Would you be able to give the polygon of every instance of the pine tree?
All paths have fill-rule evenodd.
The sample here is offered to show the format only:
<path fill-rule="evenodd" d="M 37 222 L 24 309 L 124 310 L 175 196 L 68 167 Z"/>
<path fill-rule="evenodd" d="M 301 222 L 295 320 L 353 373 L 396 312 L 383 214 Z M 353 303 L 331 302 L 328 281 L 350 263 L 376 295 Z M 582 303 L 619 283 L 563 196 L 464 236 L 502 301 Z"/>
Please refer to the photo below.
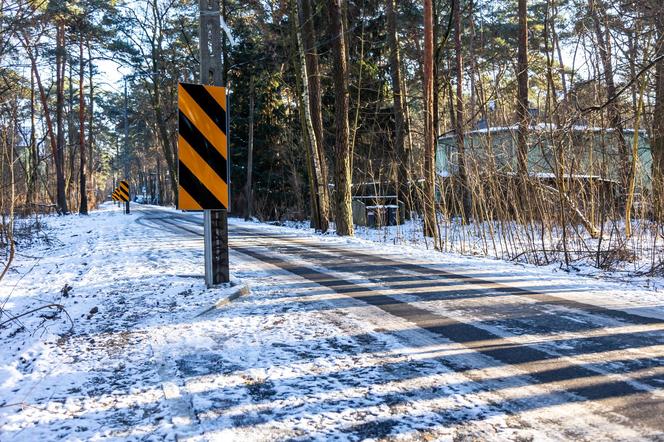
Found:
<path fill-rule="evenodd" d="M 348 55 L 345 37 L 345 28 L 343 15 L 344 5 L 344 0 L 330 0 L 328 6 L 330 21 L 330 33 L 329 37 L 332 42 L 334 93 L 335 91 L 335 153 L 334 157 L 335 171 L 335 185 L 336 233 L 341 236 L 354 235 L 354 229 L 352 217 L 351 194 L 352 173 L 351 166 L 351 156 L 349 140 L 349 124 L 348 120 L 349 108 L 348 81 Z"/>

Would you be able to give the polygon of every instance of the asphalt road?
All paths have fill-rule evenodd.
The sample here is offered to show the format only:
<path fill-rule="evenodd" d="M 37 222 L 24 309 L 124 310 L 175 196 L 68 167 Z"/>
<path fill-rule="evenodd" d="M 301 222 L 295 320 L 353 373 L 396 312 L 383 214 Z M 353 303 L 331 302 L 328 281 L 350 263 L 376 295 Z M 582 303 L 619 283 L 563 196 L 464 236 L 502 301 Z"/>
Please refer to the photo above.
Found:
<path fill-rule="evenodd" d="M 266 233 L 247 224 L 230 228 L 230 245 L 233 253 L 241 253 L 291 273 L 295 279 L 317 284 L 326 291 L 361 301 L 375 308 L 387 325 L 395 320 L 405 321 L 412 326 L 413 347 L 422 343 L 451 342 L 458 344 L 460 352 L 437 357 L 438 362 L 458 372 L 462 372 L 476 384 L 476 388 L 500 392 L 524 384 L 537 387 L 540 394 L 520 397 L 505 393 L 503 407 L 507 413 L 516 414 L 540 410 L 543 414 L 552 405 L 579 404 L 589 420 L 598 416 L 620 428 L 629 428 L 640 437 L 664 441 L 664 321 L 630 312 L 577 302 L 565 294 L 573 289 L 540 282 L 536 284 L 494 276 L 490 272 L 465 274 L 457 269 L 449 271 L 423 263 L 415 263 L 407 256 L 380 257 L 365 251 L 286 234 Z M 200 216 L 146 210 L 140 221 L 184 235 L 202 235 Z M 403 371 L 404 379 L 417 376 L 417 365 Z M 316 308 L 335 308 L 329 302 L 320 304 Z M 561 438 L 574 438 L 569 433 Z"/>

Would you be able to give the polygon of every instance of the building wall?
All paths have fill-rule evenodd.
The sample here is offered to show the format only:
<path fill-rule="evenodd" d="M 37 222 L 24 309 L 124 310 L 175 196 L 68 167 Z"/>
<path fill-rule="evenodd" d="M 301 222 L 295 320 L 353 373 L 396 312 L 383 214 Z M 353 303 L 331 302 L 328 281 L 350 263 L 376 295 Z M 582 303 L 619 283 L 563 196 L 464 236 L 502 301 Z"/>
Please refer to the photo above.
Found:
<path fill-rule="evenodd" d="M 615 133 L 610 130 L 595 130 L 549 131 L 533 129 L 529 137 L 528 168 L 530 173 L 546 176 L 554 173 L 556 166 L 555 151 L 562 153 L 564 172 L 573 174 L 598 176 L 604 179 L 617 180 L 619 163 L 618 144 Z M 513 173 L 517 172 L 516 137 L 516 128 L 506 128 L 468 132 L 465 139 L 468 172 L 481 172 L 494 169 L 500 173 Z M 436 171 L 441 176 L 455 175 L 458 171 L 458 156 L 455 137 L 453 135 L 439 138 L 436 156 Z M 637 188 L 651 187 L 651 174 L 652 156 L 646 133 L 642 130 L 639 134 L 639 159 L 637 163 Z M 631 150 L 634 135 L 634 131 L 625 131 L 625 136 Z"/>

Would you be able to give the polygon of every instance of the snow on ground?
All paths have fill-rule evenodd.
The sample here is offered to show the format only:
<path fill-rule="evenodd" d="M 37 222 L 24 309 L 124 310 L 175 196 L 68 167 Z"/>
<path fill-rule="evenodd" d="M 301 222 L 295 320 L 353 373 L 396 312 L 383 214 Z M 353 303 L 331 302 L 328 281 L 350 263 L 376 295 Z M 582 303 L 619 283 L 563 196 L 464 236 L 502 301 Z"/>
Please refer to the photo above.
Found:
<path fill-rule="evenodd" d="M 569 268 L 564 268 L 562 248 L 562 232 L 554 230 L 541 237 L 541 230 L 530 232 L 514 222 L 474 224 L 464 226 L 457 219 L 440 225 L 445 249 L 442 253 L 434 251 L 431 239 L 423 236 L 422 219 L 412 219 L 399 226 L 364 227 L 355 226 L 355 237 L 385 247 L 395 246 L 398 251 L 424 251 L 427 257 L 437 256 L 463 263 L 504 266 L 506 260 L 509 266 L 514 265 L 525 268 L 532 268 L 538 273 L 562 273 L 625 283 L 625 287 L 632 285 L 636 287 L 664 291 L 664 238 L 661 231 L 655 238 L 651 226 L 633 220 L 634 237 L 625 240 L 625 246 L 633 255 L 627 260 L 616 260 L 612 262 L 613 271 L 597 269 L 596 261 L 598 247 L 602 250 L 602 257 L 612 254 L 608 250 L 618 247 L 617 239 L 624 238 L 624 223 L 620 225 L 607 224 L 600 248 L 597 240 L 586 235 L 569 241 L 570 256 L 571 260 Z M 536 254 L 541 263 L 546 261 L 542 251 L 531 249 L 533 245 L 528 242 L 528 238 L 533 236 L 537 238 L 535 246 L 539 248 L 546 247 L 549 251 L 548 258 L 552 264 L 535 267 L 526 265 Z M 314 234 L 307 221 L 284 221 L 282 226 Z M 510 238 L 509 245 L 504 244 L 500 233 L 501 229 L 505 231 L 505 237 Z M 653 265 L 659 266 L 659 272 L 653 276 L 648 274 Z M 336 237 L 331 230 L 321 237 Z M 574 232 L 586 232 L 579 225 Z"/>
<path fill-rule="evenodd" d="M 376 309 L 244 255 L 231 253 L 232 275 L 251 286 L 251 293 L 217 310 L 202 314 L 224 294 L 219 290 L 206 290 L 202 279 L 202 239 L 160 229 L 138 220 L 144 215 L 138 206 L 127 216 L 118 208 L 108 204 L 89 216 L 45 217 L 50 240 L 21 249 L 11 270 L 0 283 L 0 299 L 4 311 L 2 319 L 48 304 L 62 304 L 73 321 L 73 330 L 67 316 L 48 308 L 0 326 L 0 440 L 95 440 L 99 439 L 170 440 L 378 439 L 389 434 L 401 440 L 542 440 L 592 436 L 592 428 L 611 431 L 610 422 L 584 421 L 578 404 L 552 405 L 546 413 L 564 420 L 574 433 L 564 435 L 556 425 L 544 424 L 536 410 L 516 417 L 495 406 L 507 396 L 518 398 L 538 393 L 526 385 L 501 386 L 502 396 L 490 389 L 479 388 L 470 374 L 457 373 L 428 356 L 427 350 L 439 355 L 462 352 L 454 343 L 413 342 L 424 339 L 400 318 L 386 319 Z M 490 270 L 497 279 L 516 274 L 528 281 L 542 280 L 542 268 L 448 255 L 433 255 L 427 250 L 324 235 L 322 242 L 356 247 L 381 256 L 406 256 L 420 264 L 462 269 L 469 274 Z M 655 317 L 663 317 L 661 292 L 546 271 L 546 280 L 574 285 L 580 289 L 574 296 Z M 319 238 L 311 232 L 232 220 L 233 224 L 278 233 Z M 330 308 L 312 308 L 311 297 Z"/>

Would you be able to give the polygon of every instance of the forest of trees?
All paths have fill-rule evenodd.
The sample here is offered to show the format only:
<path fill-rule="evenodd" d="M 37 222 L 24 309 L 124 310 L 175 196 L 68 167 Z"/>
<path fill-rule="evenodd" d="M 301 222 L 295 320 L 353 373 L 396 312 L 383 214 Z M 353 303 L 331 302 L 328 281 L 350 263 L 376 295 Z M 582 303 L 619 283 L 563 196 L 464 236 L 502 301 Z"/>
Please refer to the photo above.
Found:
<path fill-rule="evenodd" d="M 351 201 L 360 184 L 373 183 L 377 193 L 397 193 L 409 219 L 421 220 L 421 229 L 435 249 L 484 254 L 536 263 L 565 262 L 588 256 L 602 269 L 648 255 L 650 264 L 643 272 L 664 272 L 664 1 L 655 0 L 219 0 L 223 24 L 223 79 L 230 92 L 231 214 L 269 220 L 310 220 L 313 227 L 325 233 L 333 222 L 338 235 L 354 234 Z M 0 240 L 8 253 L 13 253 L 14 219 L 43 213 L 84 214 L 108 198 L 117 180 L 127 178 L 135 191 L 158 195 L 157 204 L 173 204 L 177 196 L 177 83 L 198 81 L 198 2 L 194 0 L 0 0 L 0 160 L 2 229 Z M 491 128 L 508 128 L 515 144 L 513 168 L 503 166 L 492 152 Z M 454 174 L 436 173 L 438 138 L 452 134 L 455 141 Z M 547 160 L 547 180 L 529 170 L 529 159 L 538 149 Z M 603 139 L 598 150 L 574 136 L 579 127 L 591 128 Z M 490 154 L 477 156 L 469 133 L 483 128 L 489 139 L 483 147 Z M 650 162 L 641 161 L 639 146 L 647 140 Z"/>

